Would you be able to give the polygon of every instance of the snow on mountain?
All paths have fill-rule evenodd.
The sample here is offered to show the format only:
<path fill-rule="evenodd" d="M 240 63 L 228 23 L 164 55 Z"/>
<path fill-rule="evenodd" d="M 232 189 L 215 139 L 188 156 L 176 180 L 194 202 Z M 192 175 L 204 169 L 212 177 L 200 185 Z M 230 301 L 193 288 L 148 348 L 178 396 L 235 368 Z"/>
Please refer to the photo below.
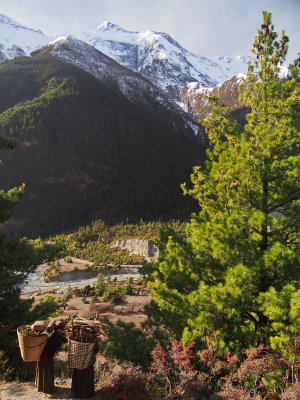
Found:
<path fill-rule="evenodd" d="M 132 70 L 140 73 L 162 89 L 172 98 L 177 100 L 179 91 L 187 82 L 199 82 L 201 87 L 212 87 L 223 82 L 239 72 L 245 72 L 247 68 L 248 57 L 238 57 L 236 60 L 228 57 L 218 57 L 211 59 L 202 56 L 188 51 L 166 33 L 152 31 L 140 32 L 128 31 L 119 26 L 106 21 L 98 27 L 94 31 L 82 33 L 79 38 L 88 43 L 121 64 Z"/>
<path fill-rule="evenodd" d="M 32 51 L 44 45 L 52 39 L 46 36 L 40 31 L 31 29 L 0 13 L 0 62 L 19 56 L 29 55 L 31 51 Z"/>
<path fill-rule="evenodd" d="M 212 58 L 219 64 L 227 77 L 227 79 L 225 80 L 232 78 L 232 76 L 237 74 L 238 73 L 245 73 L 247 72 L 248 64 L 249 62 L 254 60 L 254 56 L 238 56 L 234 58 L 225 56 L 217 56 Z M 219 84 L 224 82 L 224 80 L 221 81 L 217 83 L 219 83 Z"/>
<path fill-rule="evenodd" d="M 223 83 L 211 88 L 204 88 L 195 82 L 186 84 L 181 90 L 179 94 L 180 101 L 190 114 L 193 114 L 198 120 L 202 120 L 210 116 L 213 107 L 207 98 L 215 94 L 219 99 L 221 104 L 223 104 L 227 106 L 230 112 L 236 112 L 244 107 L 243 103 L 239 101 L 239 87 L 246 75 L 241 73 L 239 73 Z"/>
<path fill-rule="evenodd" d="M 78 37 L 85 42 L 127 68 L 144 76 L 161 89 L 171 98 L 177 102 L 179 93 L 183 86 L 188 83 L 197 83 L 200 88 L 207 87 L 213 87 L 229 79 L 238 72 L 246 72 L 249 57 L 239 57 L 235 59 L 227 57 L 217 57 L 210 59 L 188 51 L 166 33 L 151 31 L 141 32 L 129 31 L 110 22 L 106 21 L 93 31 L 83 33 Z M 27 27 L 0 13 L 0 62 L 19 56 L 26 55 L 50 42 L 53 38 L 45 36 L 42 32 Z M 78 61 L 83 67 L 84 61 L 78 52 L 77 57 L 82 61 Z M 90 68 L 90 65 L 85 68 Z"/>
<path fill-rule="evenodd" d="M 204 130 L 187 114 L 177 105 L 161 90 L 149 81 L 139 74 L 124 67 L 92 46 L 72 36 L 59 38 L 40 49 L 32 53 L 32 55 L 41 54 L 54 56 L 62 59 L 84 70 L 103 82 L 117 87 L 124 96 L 134 103 L 146 105 L 148 109 L 157 113 L 159 109 L 169 109 L 176 114 L 181 116 L 187 126 L 191 128 L 196 135 L 200 135 L 205 140 Z M 176 119 L 174 116 L 174 126 L 176 126 Z"/>

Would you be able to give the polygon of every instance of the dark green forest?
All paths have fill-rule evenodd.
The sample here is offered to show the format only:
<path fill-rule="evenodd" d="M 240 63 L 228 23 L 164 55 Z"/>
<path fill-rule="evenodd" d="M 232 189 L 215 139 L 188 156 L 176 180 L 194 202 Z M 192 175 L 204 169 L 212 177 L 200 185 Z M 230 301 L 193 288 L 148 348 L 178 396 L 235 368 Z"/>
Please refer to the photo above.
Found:
<path fill-rule="evenodd" d="M 103 83 L 77 68 L 53 57 L 38 56 L 29 58 L 25 57 L 3 63 L 0 67 L 0 134 L 6 137 L 18 139 L 18 150 L 1 149 L 0 157 L 4 162 L 1 168 L 0 184 L 3 189 L 26 184 L 23 201 L 19 204 L 13 218 L 7 228 L 10 233 L 30 236 L 43 235 L 70 229 L 100 218 L 109 224 L 125 220 L 131 221 L 185 218 L 196 208 L 196 202 L 182 195 L 180 184 L 188 179 L 194 165 L 204 159 L 204 146 L 178 116 L 164 106 L 158 107 L 155 103 L 150 111 L 146 106 L 133 104 L 113 85 Z"/>

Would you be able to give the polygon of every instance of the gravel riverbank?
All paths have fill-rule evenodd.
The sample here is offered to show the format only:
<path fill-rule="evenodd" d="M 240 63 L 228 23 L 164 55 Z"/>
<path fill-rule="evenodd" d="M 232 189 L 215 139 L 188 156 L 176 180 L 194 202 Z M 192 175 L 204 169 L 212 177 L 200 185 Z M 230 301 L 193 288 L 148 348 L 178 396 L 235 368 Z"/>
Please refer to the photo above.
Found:
<path fill-rule="evenodd" d="M 119 281 L 124 281 L 129 278 L 138 279 L 140 276 L 139 271 L 140 265 L 124 265 L 118 270 L 108 269 L 99 271 L 87 270 L 83 267 L 87 264 L 87 260 L 73 259 L 71 266 L 63 261 L 59 261 L 62 265 L 62 271 L 57 277 L 49 282 L 44 282 L 44 276 L 45 266 L 39 267 L 36 272 L 29 276 L 26 283 L 21 288 L 22 295 L 33 295 L 40 291 L 44 293 L 47 292 L 56 291 L 56 293 L 64 293 L 69 285 L 73 288 L 82 288 L 87 285 L 93 285 L 96 280 L 99 273 L 108 276 Z"/>

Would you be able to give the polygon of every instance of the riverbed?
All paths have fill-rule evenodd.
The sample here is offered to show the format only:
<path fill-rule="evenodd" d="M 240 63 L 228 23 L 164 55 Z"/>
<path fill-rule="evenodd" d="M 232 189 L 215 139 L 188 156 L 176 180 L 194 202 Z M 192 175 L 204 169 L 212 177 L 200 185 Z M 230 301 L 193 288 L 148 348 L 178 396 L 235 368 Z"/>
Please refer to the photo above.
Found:
<path fill-rule="evenodd" d="M 110 269 L 98 270 L 86 269 L 87 261 L 73 258 L 71 265 L 63 260 L 59 260 L 61 265 L 61 273 L 48 282 L 44 282 L 44 274 L 47 266 L 43 265 L 37 268 L 36 272 L 30 274 L 24 283 L 20 286 L 22 295 L 31 296 L 39 292 L 45 293 L 50 292 L 61 293 L 65 293 L 69 285 L 72 289 L 77 288 L 82 288 L 85 286 L 89 285 L 93 286 L 97 279 L 98 274 L 100 273 L 106 276 L 110 276 L 112 280 L 121 281 L 119 282 L 126 281 L 129 277 L 135 280 L 140 277 L 139 271 L 142 265 L 122 265 L 119 269 L 115 270 L 111 268 Z"/>

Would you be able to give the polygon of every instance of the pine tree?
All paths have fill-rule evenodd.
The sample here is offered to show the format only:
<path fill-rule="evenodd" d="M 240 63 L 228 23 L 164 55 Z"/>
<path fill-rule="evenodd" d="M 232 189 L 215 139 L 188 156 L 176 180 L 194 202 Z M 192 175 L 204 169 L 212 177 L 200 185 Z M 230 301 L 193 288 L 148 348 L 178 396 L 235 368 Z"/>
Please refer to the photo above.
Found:
<path fill-rule="evenodd" d="M 163 253 L 157 265 L 153 266 L 149 279 L 152 294 L 162 309 L 166 309 L 178 314 L 185 326 L 181 336 L 184 342 L 196 341 L 201 346 L 212 346 L 221 352 L 234 351 L 264 342 L 276 348 L 287 348 L 291 340 L 300 336 L 299 329 L 300 279 L 300 179 L 300 148 L 299 117 L 300 106 L 299 69 L 296 64 L 290 67 L 288 78 L 279 79 L 280 66 L 286 58 L 288 38 L 283 31 L 279 40 L 271 22 L 271 14 L 263 11 L 263 24 L 255 39 L 253 49 L 256 59 L 249 69 L 243 84 L 241 97 L 247 107 L 251 109 L 244 127 L 229 117 L 228 111 L 214 98 L 215 107 L 212 117 L 204 121 L 211 147 L 207 155 L 206 168 L 195 167 L 192 177 L 192 188 L 184 187 L 185 192 L 198 200 L 201 210 L 198 215 L 193 215 L 188 226 L 186 241 L 168 232 Z M 279 318 L 280 310 L 285 313 Z"/>
<path fill-rule="evenodd" d="M 0 379 L 16 376 L 16 360 L 20 359 L 17 344 L 16 328 L 20 325 L 32 322 L 30 317 L 33 299 L 23 301 L 20 297 L 20 290 L 17 286 L 41 263 L 50 260 L 58 251 L 58 247 L 54 245 L 46 245 L 40 240 L 14 239 L 8 240 L 3 232 L 0 232 Z M 14 188 L 7 191 L 0 189 L 0 226 L 1 228 L 13 213 L 15 207 L 22 198 L 25 187 L 24 183 L 18 188 Z M 16 141 L 6 139 L 0 136 L 0 147 L 12 149 L 16 147 Z"/>

